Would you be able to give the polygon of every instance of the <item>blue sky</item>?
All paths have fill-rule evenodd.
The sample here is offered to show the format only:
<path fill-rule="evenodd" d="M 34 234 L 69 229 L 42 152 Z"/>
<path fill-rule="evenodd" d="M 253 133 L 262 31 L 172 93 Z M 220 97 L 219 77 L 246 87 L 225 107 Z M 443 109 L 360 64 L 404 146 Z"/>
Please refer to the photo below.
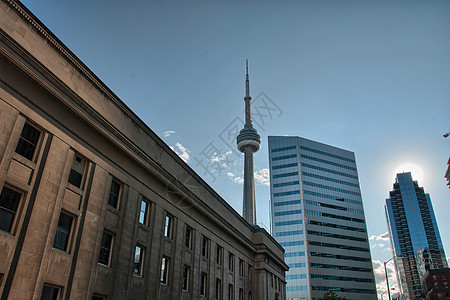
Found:
<path fill-rule="evenodd" d="M 396 171 L 413 171 L 413 175 L 431 196 L 445 249 L 450 257 L 450 192 L 443 177 L 450 154 L 450 138 L 444 139 L 441 134 L 450 131 L 450 17 L 450 1 L 326 1 L 205 1 L 27 1 L 23 3 L 82 60 L 85 64 L 224 198 L 239 213 L 242 208 L 242 156 L 236 154 L 234 144 L 227 140 L 226 129 L 232 129 L 243 117 L 244 100 L 245 58 L 249 59 L 251 93 L 259 113 L 254 119 L 262 139 L 262 148 L 255 156 L 255 170 L 257 174 L 257 217 L 262 226 L 269 227 L 269 205 L 267 135 L 293 135 L 300 136 L 355 152 L 379 291 L 385 291 L 380 265 L 391 257 L 383 206 L 394 181 Z M 422 171 L 421 176 L 410 167 L 398 169 L 403 164 L 412 164 Z"/>

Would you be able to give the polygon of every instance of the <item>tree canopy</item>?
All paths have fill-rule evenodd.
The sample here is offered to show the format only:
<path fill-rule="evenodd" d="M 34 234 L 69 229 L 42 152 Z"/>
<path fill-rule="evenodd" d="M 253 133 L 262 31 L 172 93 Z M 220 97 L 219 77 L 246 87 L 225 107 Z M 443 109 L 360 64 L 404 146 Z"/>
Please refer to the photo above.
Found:
<path fill-rule="evenodd" d="M 327 291 L 323 296 L 323 300 L 346 300 L 346 298 L 345 297 L 341 297 L 337 295 L 337 294 L 330 290 L 331 291 Z"/>

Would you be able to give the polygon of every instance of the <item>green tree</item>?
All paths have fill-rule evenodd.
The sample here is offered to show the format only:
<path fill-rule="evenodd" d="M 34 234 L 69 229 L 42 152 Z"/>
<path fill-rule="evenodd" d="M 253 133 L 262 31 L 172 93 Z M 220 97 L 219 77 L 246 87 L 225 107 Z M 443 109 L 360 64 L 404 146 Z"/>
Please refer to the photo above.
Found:
<path fill-rule="evenodd" d="M 346 300 L 346 298 L 345 297 L 341 297 L 337 295 L 337 294 L 330 290 L 326 292 L 323 296 L 323 300 Z"/>

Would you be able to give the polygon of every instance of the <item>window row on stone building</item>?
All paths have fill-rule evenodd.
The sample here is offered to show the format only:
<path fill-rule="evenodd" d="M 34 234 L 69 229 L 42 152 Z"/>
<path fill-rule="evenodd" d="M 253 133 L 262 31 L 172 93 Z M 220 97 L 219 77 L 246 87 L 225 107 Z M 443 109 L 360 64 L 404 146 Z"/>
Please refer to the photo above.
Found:
<path fill-rule="evenodd" d="M 218 277 L 214 280 L 208 272 L 193 272 L 194 267 L 188 263 L 183 264 L 181 285 L 183 292 L 190 292 L 194 276 L 199 276 L 200 290 L 199 295 L 203 297 L 210 295 L 210 289 L 214 290 L 214 299 L 224 300 L 224 289 L 228 288 L 228 300 L 234 300 L 237 294 L 239 300 L 252 299 L 251 291 L 246 291 L 240 286 L 236 292 L 234 283 L 228 283 L 228 287 L 224 286 L 223 279 Z M 0 230 L 14 236 L 18 231 L 17 225 L 19 218 L 23 217 L 24 200 L 27 193 L 5 181 L 0 193 Z M 252 281 L 252 266 L 239 258 L 229 250 L 225 261 L 225 249 L 217 243 L 214 254 L 212 250 L 212 241 L 205 236 L 201 235 L 201 256 L 203 260 L 210 260 L 217 266 L 228 269 L 231 274 L 237 275 L 244 280 Z M 51 248 L 72 255 L 74 250 L 76 228 L 80 221 L 81 216 L 67 210 L 63 206 L 60 210 L 53 241 Z M 19 155 L 32 163 L 36 163 L 38 154 L 43 143 L 44 131 L 30 122 L 26 121 L 23 126 L 15 151 Z M 93 174 L 88 174 L 90 161 L 75 151 L 67 179 L 67 187 L 82 195 L 87 185 L 87 178 Z M 107 267 L 111 267 L 116 235 L 115 231 L 105 228 L 102 233 L 98 251 L 98 264 Z M 110 209 L 119 211 L 124 204 L 123 193 L 125 184 L 113 176 L 110 176 L 111 180 L 107 202 Z M 143 269 L 148 250 L 144 244 L 137 243 L 133 249 L 132 276 L 143 277 L 145 273 Z M 140 226 L 151 227 L 152 202 L 141 195 L 136 220 Z M 160 261 L 160 284 L 169 285 L 172 267 L 173 259 L 170 255 L 162 254 Z M 161 235 L 164 240 L 172 240 L 175 233 L 175 217 L 165 210 Z M 41 294 L 41 299 L 60 299 L 63 294 L 64 287 L 48 283 L 44 283 Z M 183 243 L 185 250 L 193 250 L 195 230 L 185 223 L 183 237 Z M 107 295 L 93 294 L 92 300 L 106 299 Z M 280 279 L 275 277 L 275 288 L 280 289 Z M 0 274 L 0 286 L 2 283 L 4 274 Z M 272 274 L 272 285 L 274 279 Z M 83 201 L 79 201 L 81 206 Z"/>

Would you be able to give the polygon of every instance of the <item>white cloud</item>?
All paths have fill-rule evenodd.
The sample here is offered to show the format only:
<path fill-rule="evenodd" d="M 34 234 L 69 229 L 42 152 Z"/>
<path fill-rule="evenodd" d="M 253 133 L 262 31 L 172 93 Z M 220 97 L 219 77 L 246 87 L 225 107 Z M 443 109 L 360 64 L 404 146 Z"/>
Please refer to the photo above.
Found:
<path fill-rule="evenodd" d="M 231 150 L 230 150 L 225 153 L 221 154 L 220 155 L 215 152 L 211 157 L 210 160 L 212 162 L 220 162 L 224 160 L 226 160 L 227 156 L 228 156 L 233 153 L 232 152 Z"/>
<path fill-rule="evenodd" d="M 169 130 L 164 132 L 164 137 L 167 137 L 175 133 L 175 131 Z"/>
<path fill-rule="evenodd" d="M 227 172 L 227 176 L 234 182 L 239 184 L 243 184 L 244 180 L 242 177 L 238 176 L 231 172 Z"/>
<path fill-rule="evenodd" d="M 208 159 L 210 163 L 213 163 L 218 164 L 222 167 L 226 169 L 230 168 L 230 164 L 233 164 L 233 160 L 229 157 L 233 152 L 230 150 L 224 153 L 220 154 L 219 154 L 216 152 L 213 153 Z"/>
<path fill-rule="evenodd" d="M 263 185 L 270 186 L 270 181 L 269 170 L 270 169 L 266 168 L 258 171 L 254 172 L 254 176 L 256 181 Z"/>
<path fill-rule="evenodd" d="M 389 241 L 389 234 L 390 233 L 386 232 L 382 234 L 377 236 L 376 235 L 372 235 L 369 239 L 369 240 L 384 241 Z"/>
<path fill-rule="evenodd" d="M 170 147 L 183 161 L 187 163 L 189 161 L 190 157 L 189 153 L 191 152 L 180 143 L 177 142 L 175 145 L 176 145 L 177 149 L 171 146 Z"/>
<path fill-rule="evenodd" d="M 242 177 L 237 177 L 233 178 L 233 180 L 234 182 L 239 184 L 243 184 L 244 180 Z"/>

